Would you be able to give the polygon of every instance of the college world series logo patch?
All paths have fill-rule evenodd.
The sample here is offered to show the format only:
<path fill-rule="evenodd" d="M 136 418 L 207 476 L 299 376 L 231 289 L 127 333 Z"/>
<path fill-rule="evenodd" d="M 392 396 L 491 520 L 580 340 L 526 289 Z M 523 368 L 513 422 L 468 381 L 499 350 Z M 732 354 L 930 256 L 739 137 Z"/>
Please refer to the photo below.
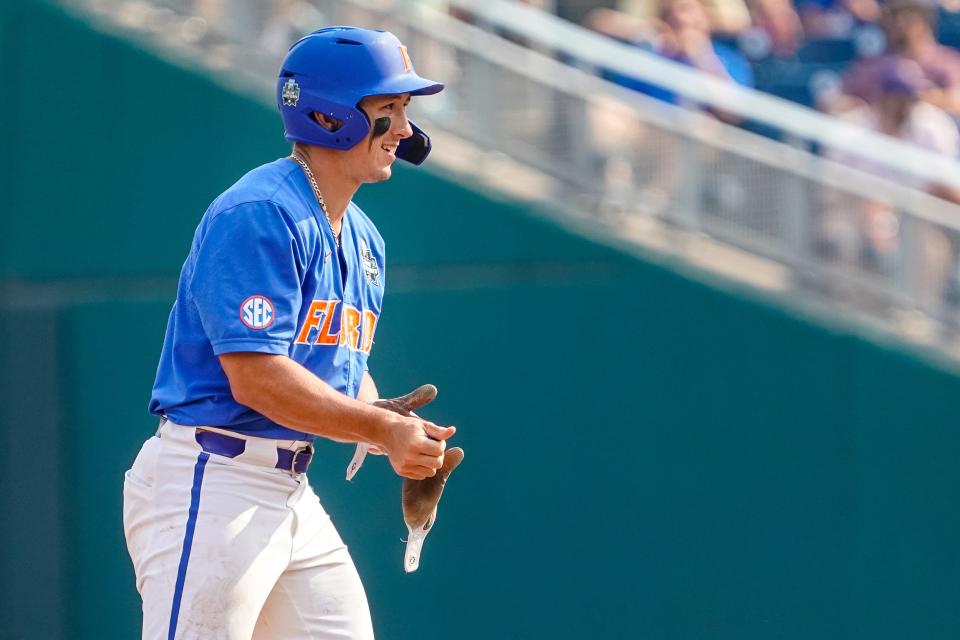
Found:
<path fill-rule="evenodd" d="M 253 295 L 244 300 L 240 307 L 240 318 L 244 325 L 253 330 L 263 330 L 272 326 L 275 320 L 275 309 L 273 304 L 267 297 L 259 295 Z"/>
<path fill-rule="evenodd" d="M 300 93 L 300 88 L 297 82 L 292 77 L 283 85 L 282 94 L 283 106 L 295 107 L 299 101 Z"/>
<path fill-rule="evenodd" d="M 380 277 L 380 273 L 376 259 L 369 248 L 365 241 L 361 238 L 360 243 L 360 253 L 364 274 L 368 282 L 374 286 L 381 286 Z"/>

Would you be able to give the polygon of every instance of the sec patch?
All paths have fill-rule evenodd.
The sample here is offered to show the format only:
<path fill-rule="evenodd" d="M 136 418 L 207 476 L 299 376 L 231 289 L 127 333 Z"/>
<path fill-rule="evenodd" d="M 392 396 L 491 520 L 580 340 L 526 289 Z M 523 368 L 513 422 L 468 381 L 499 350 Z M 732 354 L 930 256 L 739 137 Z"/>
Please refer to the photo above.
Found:
<path fill-rule="evenodd" d="M 254 295 L 245 299 L 240 307 L 240 318 L 244 325 L 253 330 L 263 330 L 268 328 L 273 325 L 275 318 L 275 309 L 273 304 L 267 297 L 260 295 Z"/>

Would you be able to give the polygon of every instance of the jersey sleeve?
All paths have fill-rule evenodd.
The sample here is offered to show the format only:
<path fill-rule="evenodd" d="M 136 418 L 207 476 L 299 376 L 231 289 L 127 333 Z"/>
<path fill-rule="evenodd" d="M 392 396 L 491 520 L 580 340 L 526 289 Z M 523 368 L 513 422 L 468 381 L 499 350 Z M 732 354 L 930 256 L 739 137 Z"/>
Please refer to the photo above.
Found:
<path fill-rule="evenodd" d="M 189 289 L 204 329 L 216 355 L 234 352 L 254 352 L 287 355 L 294 335 L 302 301 L 301 284 L 306 260 L 303 240 L 295 224 L 283 210 L 270 202 L 256 202 L 239 205 L 211 218 L 197 248 Z"/>

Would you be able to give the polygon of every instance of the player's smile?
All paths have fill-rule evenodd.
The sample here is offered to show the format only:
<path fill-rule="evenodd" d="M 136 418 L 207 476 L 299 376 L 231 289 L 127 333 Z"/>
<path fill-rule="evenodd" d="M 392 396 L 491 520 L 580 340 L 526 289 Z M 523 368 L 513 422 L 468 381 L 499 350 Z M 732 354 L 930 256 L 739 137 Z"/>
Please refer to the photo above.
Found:
<path fill-rule="evenodd" d="M 389 156 L 391 164 L 396 158 L 396 150 L 399 143 L 393 144 L 388 143 L 380 144 L 380 148 Z"/>

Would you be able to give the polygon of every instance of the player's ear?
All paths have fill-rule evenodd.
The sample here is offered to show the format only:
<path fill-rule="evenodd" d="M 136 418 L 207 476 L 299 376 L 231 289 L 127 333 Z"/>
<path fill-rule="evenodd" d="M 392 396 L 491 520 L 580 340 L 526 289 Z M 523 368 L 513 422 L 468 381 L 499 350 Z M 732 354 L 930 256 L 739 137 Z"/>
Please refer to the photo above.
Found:
<path fill-rule="evenodd" d="M 329 131 L 337 131 L 342 126 L 342 122 L 338 119 L 327 116 L 319 112 L 313 112 L 312 116 L 316 122 Z"/>

